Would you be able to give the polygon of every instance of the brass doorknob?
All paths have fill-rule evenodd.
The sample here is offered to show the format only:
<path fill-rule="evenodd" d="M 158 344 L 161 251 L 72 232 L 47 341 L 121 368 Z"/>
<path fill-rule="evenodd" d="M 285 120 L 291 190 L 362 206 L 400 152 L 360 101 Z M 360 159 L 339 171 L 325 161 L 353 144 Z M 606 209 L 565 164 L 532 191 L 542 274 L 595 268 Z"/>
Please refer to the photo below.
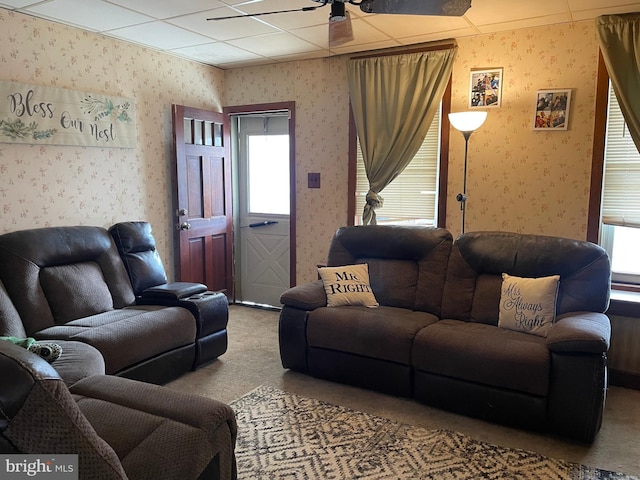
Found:
<path fill-rule="evenodd" d="M 191 224 L 187 222 L 182 222 L 180 225 L 180 230 L 189 230 L 191 228 Z"/>

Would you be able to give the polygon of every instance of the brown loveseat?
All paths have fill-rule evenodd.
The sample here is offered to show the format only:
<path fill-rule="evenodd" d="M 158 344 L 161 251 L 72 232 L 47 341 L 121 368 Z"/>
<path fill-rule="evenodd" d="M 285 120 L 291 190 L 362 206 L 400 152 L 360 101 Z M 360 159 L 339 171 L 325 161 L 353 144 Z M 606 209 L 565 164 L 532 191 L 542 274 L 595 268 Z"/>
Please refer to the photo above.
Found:
<path fill-rule="evenodd" d="M 610 289 L 610 268 L 607 253 L 595 244 L 553 237 L 499 232 L 476 232 L 463 235 L 455 241 L 446 229 L 418 227 L 368 226 L 339 228 L 329 247 L 327 265 L 336 266 L 368 263 L 371 288 L 380 306 L 374 309 L 363 306 L 327 307 L 327 298 L 321 280 L 292 288 L 283 294 L 279 328 L 280 350 L 284 367 L 328 379 L 418 399 L 429 404 L 497 422 L 531 429 L 546 430 L 587 442 L 593 440 L 601 425 L 606 388 L 606 358 L 610 337 L 610 324 L 603 312 L 607 309 Z M 503 272 L 526 279 L 560 275 L 556 306 L 557 319 L 545 337 L 498 327 Z"/>

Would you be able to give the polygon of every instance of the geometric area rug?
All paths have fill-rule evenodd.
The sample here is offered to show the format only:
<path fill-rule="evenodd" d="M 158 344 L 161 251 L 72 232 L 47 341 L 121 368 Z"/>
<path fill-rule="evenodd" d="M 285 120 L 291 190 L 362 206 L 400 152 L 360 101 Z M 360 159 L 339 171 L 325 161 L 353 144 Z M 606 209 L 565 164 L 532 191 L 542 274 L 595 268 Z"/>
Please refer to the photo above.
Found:
<path fill-rule="evenodd" d="M 291 480 L 295 479 L 324 480 L 369 480 L 426 479 L 449 480 L 509 479 L 518 480 L 638 480 L 638 478 L 543 456 L 532 452 L 498 446 L 475 440 L 463 434 L 445 430 L 432 430 L 399 423 L 380 417 L 285 392 L 271 387 L 262 386 L 231 403 L 238 421 L 238 434 L 235 452 L 239 480 Z"/>

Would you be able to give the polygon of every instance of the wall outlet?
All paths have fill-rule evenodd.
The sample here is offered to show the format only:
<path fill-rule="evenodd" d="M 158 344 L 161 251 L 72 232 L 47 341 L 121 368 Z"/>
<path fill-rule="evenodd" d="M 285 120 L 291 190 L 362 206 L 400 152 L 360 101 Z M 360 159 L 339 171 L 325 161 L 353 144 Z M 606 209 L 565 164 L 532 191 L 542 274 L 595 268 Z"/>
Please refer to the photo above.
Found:
<path fill-rule="evenodd" d="M 320 188 L 320 173 L 308 173 L 308 188 Z"/>

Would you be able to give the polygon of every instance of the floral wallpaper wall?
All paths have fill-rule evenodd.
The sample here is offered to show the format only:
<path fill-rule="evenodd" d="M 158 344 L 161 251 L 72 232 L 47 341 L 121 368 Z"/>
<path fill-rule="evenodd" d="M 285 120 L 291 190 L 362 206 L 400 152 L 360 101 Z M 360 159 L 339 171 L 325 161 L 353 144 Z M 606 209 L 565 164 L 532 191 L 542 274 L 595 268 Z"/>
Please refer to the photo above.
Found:
<path fill-rule="evenodd" d="M 316 264 L 325 261 L 329 240 L 337 228 L 347 223 L 348 91 L 345 66 L 348 56 L 222 71 L 95 34 L 0 9 L 0 75 L 2 79 L 133 98 L 136 102 L 138 143 L 135 149 L 11 145 L 0 142 L 0 232 L 50 225 L 110 225 L 118 221 L 147 219 L 154 226 L 158 247 L 169 273 L 173 273 L 169 166 L 171 142 L 171 103 L 220 110 L 225 106 L 286 101 L 296 101 L 297 283 L 316 279 Z M 594 22 L 587 21 L 552 26 L 531 28 L 458 39 L 459 49 L 453 72 L 452 111 L 467 110 L 470 68 L 504 67 L 502 107 L 489 110 L 488 120 L 470 139 L 466 230 L 505 230 L 585 239 L 590 175 L 597 50 Z M 536 90 L 555 88 L 573 88 L 568 131 L 533 131 L 532 126 Z M 459 132 L 451 131 L 447 226 L 455 236 L 460 232 L 460 211 L 454 196 L 461 190 L 464 141 Z M 308 172 L 321 172 L 321 189 L 307 189 Z"/>
<path fill-rule="evenodd" d="M 171 208 L 169 162 L 171 147 L 171 107 L 173 103 L 221 111 L 224 74 L 222 70 L 190 62 L 96 34 L 16 13 L 0 8 L 0 79 L 131 98 L 136 102 L 137 146 L 133 149 L 86 147 L 14 145 L 0 142 L 0 233 L 21 229 L 65 225 L 95 225 L 107 227 L 119 221 L 148 220 L 152 225 L 161 256 L 169 273 L 173 272 L 171 229 Z"/>
<path fill-rule="evenodd" d="M 297 264 L 296 277 L 298 283 L 316 279 L 316 265 L 325 261 L 329 243 L 336 229 L 347 224 L 348 127 L 349 109 L 349 99 L 345 63 L 346 57 L 329 58 L 258 67 L 231 70 L 226 72 L 225 101 L 227 105 L 244 105 L 273 102 L 295 101 L 296 128 L 296 192 Z M 307 188 L 307 176 L 309 172 L 321 172 L 321 189 Z"/>
<path fill-rule="evenodd" d="M 452 111 L 467 110 L 469 100 L 469 73 L 471 68 L 504 67 L 501 108 L 489 108 L 487 120 L 469 139 L 466 230 L 502 230 L 586 239 L 593 133 L 598 49 L 594 21 L 574 23 L 509 31 L 458 40 L 459 52 L 453 71 Z M 572 88 L 568 130 L 536 131 L 532 129 L 537 90 Z M 458 131 L 452 129 L 448 186 L 448 207 L 447 226 L 453 231 L 460 231 L 460 215 L 455 196 L 461 189 L 464 154 L 464 139 Z"/>
<path fill-rule="evenodd" d="M 470 138 L 468 176 L 466 230 L 503 230 L 527 233 L 541 233 L 585 240 L 590 176 L 597 49 L 594 22 L 588 21 L 545 27 L 530 28 L 458 39 L 459 49 L 453 72 L 452 111 L 468 110 L 471 68 L 503 67 L 502 108 L 489 109 L 487 122 Z M 297 276 L 299 283 L 316 278 L 315 265 L 325 259 L 329 241 L 334 231 L 346 223 L 348 142 L 348 91 L 345 67 L 347 57 L 334 57 L 329 60 L 314 60 L 281 65 L 230 70 L 226 74 L 225 102 L 232 105 L 296 100 L 297 238 L 298 263 Z M 536 91 L 550 88 L 572 88 L 572 101 L 568 131 L 539 132 L 532 129 Z M 464 139 L 458 131 L 452 129 L 450 139 L 447 228 L 456 236 L 460 233 L 461 216 L 455 196 L 461 190 L 464 155 Z M 322 173 L 321 189 L 307 189 L 306 173 L 315 171 Z"/>

